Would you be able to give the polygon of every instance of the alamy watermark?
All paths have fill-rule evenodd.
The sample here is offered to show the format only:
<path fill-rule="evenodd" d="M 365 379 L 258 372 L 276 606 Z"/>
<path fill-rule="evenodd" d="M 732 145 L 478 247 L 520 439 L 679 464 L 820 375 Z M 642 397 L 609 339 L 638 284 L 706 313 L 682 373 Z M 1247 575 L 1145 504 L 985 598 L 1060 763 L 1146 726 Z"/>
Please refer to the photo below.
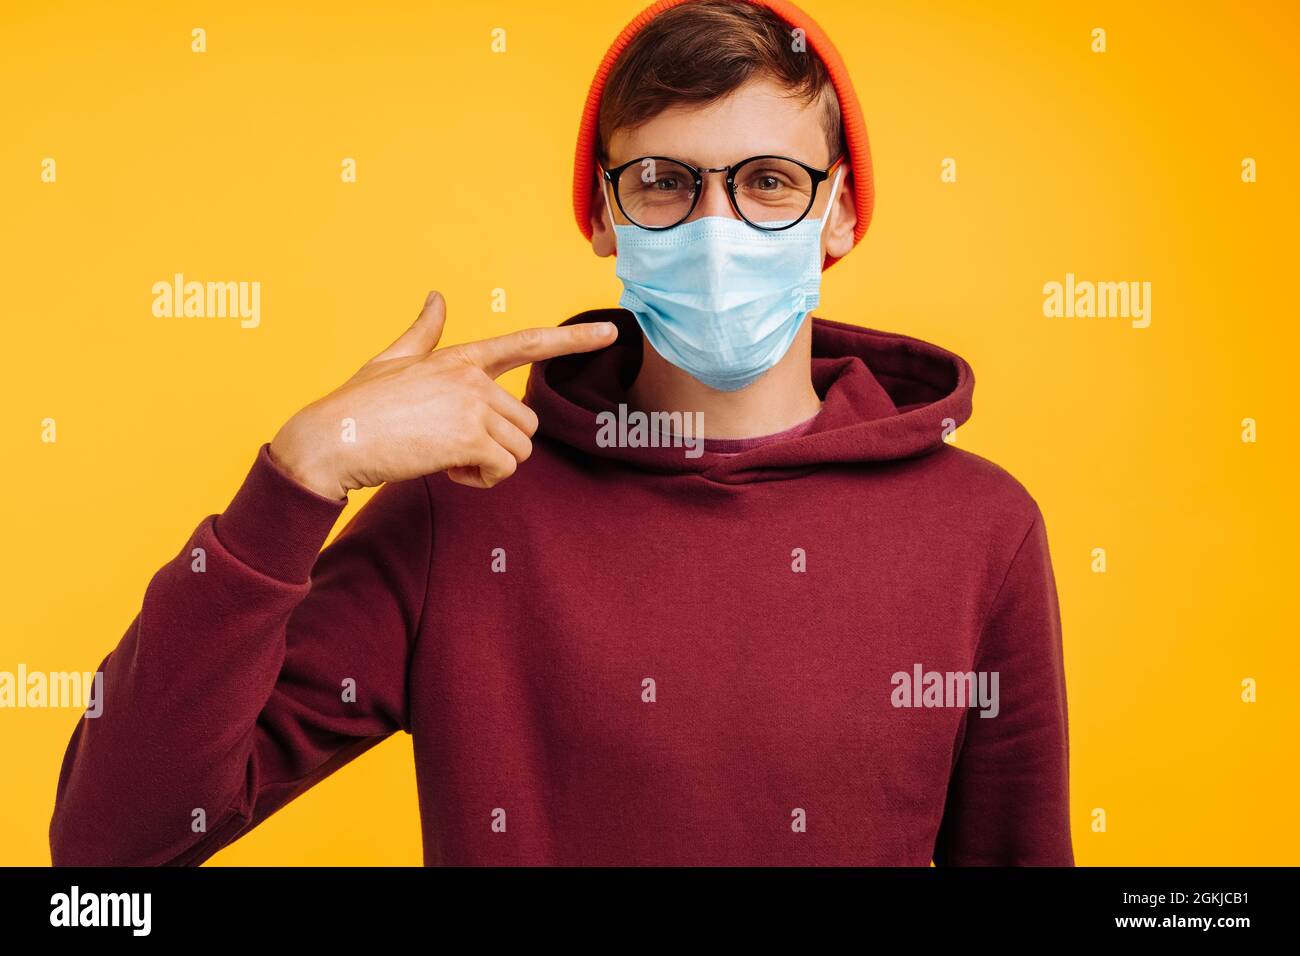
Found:
<path fill-rule="evenodd" d="M 1152 283 L 1148 281 L 1101 281 L 1077 280 L 1074 273 L 1070 272 L 1065 275 L 1064 283 L 1054 280 L 1045 283 L 1042 290 L 1044 298 L 1042 309 L 1046 318 L 1129 318 L 1132 328 L 1145 329 L 1151 325 L 1151 295 Z"/>
<path fill-rule="evenodd" d="M 891 703 L 895 708 L 930 707 L 966 708 L 979 707 L 981 719 L 996 717 L 999 712 L 999 672 L 942 672 L 932 671 L 924 672 L 921 663 L 915 663 L 911 672 L 899 671 L 890 676 L 895 689 L 891 694 Z"/>
<path fill-rule="evenodd" d="M 599 447 L 606 448 L 670 447 L 685 448 L 685 458 L 698 458 L 703 454 L 704 428 L 702 412 L 673 412 L 629 410 L 626 404 L 620 403 L 617 412 L 603 411 L 596 415 L 598 427 L 596 442 Z"/>
<path fill-rule="evenodd" d="M 151 931 L 151 892 L 83 893 L 78 885 L 72 885 L 67 893 L 56 893 L 51 898 L 50 925 L 56 927 L 128 927 L 134 936 L 148 936 Z"/>
<path fill-rule="evenodd" d="M 187 281 L 182 273 L 175 273 L 171 281 L 163 280 L 154 283 L 152 287 L 153 296 L 152 313 L 156 318 L 239 318 L 241 328 L 257 328 L 260 324 L 260 281 Z"/>
<path fill-rule="evenodd" d="M 103 714 L 103 672 L 29 672 L 25 664 L 20 663 L 16 672 L 0 671 L 0 708 L 84 708 L 86 717 L 97 718 Z"/>

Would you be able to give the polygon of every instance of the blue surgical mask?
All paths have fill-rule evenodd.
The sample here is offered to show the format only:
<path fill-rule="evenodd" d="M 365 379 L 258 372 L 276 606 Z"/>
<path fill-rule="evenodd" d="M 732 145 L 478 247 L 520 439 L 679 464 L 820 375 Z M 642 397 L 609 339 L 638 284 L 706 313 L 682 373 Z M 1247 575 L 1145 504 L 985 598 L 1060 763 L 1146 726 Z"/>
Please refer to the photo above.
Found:
<path fill-rule="evenodd" d="M 625 288 L 618 305 L 632 312 L 650 344 L 666 360 L 711 388 L 727 392 L 744 388 L 781 360 L 795 339 L 805 317 L 818 305 L 822 266 L 820 236 L 825 219 L 805 219 L 783 231 L 763 231 L 733 217 L 704 217 L 661 232 L 613 223 L 608 194 L 606 206 L 616 237 L 616 273 Z M 835 175 L 826 209 L 832 210 L 842 169 Z"/>

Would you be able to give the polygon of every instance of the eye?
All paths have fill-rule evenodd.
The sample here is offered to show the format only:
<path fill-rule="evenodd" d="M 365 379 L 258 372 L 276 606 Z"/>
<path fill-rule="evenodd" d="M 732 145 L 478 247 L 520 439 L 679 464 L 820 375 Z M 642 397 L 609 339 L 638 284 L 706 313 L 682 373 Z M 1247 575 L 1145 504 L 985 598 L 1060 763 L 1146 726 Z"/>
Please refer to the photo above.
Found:
<path fill-rule="evenodd" d="M 635 192 L 650 197 L 663 199 L 675 196 L 690 195 L 694 189 L 694 179 L 690 172 L 672 161 L 649 157 L 626 169 L 622 181 L 629 194 Z"/>
<path fill-rule="evenodd" d="M 790 175 L 784 171 L 773 168 L 746 170 L 742 182 L 738 184 L 744 189 L 756 193 L 776 193 L 788 190 L 793 187 Z"/>

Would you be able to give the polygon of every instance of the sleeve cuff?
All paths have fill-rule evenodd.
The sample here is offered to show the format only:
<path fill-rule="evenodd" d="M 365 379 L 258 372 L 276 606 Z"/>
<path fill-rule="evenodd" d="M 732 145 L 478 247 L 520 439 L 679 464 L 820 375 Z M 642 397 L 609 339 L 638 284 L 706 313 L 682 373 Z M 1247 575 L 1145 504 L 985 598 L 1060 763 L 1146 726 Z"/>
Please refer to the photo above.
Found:
<path fill-rule="evenodd" d="M 301 484 L 279 468 L 272 459 L 267 441 L 260 448 L 248 474 L 228 506 L 215 520 L 214 532 L 219 542 L 239 561 L 272 578 L 294 584 L 307 583 L 313 566 L 331 530 L 347 504 L 347 498 L 333 499 L 323 496 Z"/>

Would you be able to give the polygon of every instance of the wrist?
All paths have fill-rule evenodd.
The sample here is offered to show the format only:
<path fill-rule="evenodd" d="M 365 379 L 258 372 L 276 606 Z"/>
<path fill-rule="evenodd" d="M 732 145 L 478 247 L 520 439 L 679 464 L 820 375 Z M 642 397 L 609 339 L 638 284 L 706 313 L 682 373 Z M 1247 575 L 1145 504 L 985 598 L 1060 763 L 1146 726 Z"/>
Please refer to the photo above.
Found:
<path fill-rule="evenodd" d="M 287 476 L 320 496 L 338 501 L 346 499 L 348 490 L 330 463 L 320 452 L 320 442 L 301 439 L 293 428 L 286 426 L 271 442 L 268 451 L 273 463 Z"/>

